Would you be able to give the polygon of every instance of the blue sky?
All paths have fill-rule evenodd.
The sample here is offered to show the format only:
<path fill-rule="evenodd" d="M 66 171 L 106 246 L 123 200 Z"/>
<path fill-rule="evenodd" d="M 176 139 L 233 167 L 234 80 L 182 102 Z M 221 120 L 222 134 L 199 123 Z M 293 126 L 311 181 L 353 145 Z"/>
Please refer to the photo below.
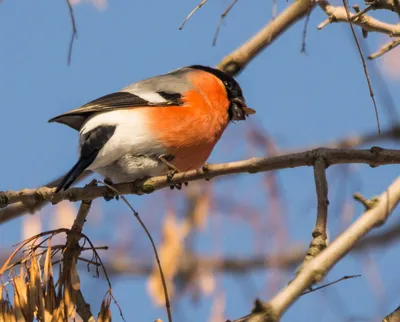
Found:
<path fill-rule="evenodd" d="M 267 1 L 239 1 L 224 23 L 216 47 L 211 46 L 220 15 L 229 4 L 229 0 L 211 0 L 198 11 L 180 32 L 177 28 L 198 1 L 110 1 L 106 10 L 100 11 L 88 3 L 74 6 L 79 38 L 74 43 L 71 66 L 67 66 L 67 51 L 72 29 L 65 1 L 38 1 L 3 1 L 0 6 L 0 98 L 2 151 L 0 161 L 1 173 L 0 190 L 38 187 L 69 169 L 76 160 L 77 134 L 65 126 L 47 123 L 48 119 L 100 96 L 116 91 L 132 82 L 190 64 L 216 65 L 221 59 L 248 39 L 271 19 L 271 3 Z M 270 134 L 279 148 L 296 148 L 319 144 L 356 133 L 376 131 L 375 116 L 363 70 L 349 27 L 343 24 L 333 24 L 318 32 L 316 26 L 326 18 L 318 8 L 311 15 L 307 36 L 307 55 L 300 53 L 304 20 L 297 24 L 251 62 L 237 78 L 242 87 L 249 105 L 258 111 L 251 121 L 230 126 L 210 158 L 209 162 L 225 162 L 250 157 L 245 134 L 253 124 Z M 398 305 L 400 295 L 394 293 L 393 284 L 399 285 L 394 264 L 400 250 L 398 246 L 368 251 L 368 256 L 375 260 L 388 296 L 378 305 L 373 286 L 367 276 L 365 258 L 350 256 L 341 262 L 328 276 L 330 280 L 353 274 L 364 274 L 359 279 L 342 283 L 326 291 L 305 296 L 293 306 L 282 321 L 339 321 L 345 316 L 383 316 Z M 313 228 L 315 211 L 314 181 L 311 168 L 283 170 L 278 174 L 279 188 L 283 195 L 290 239 L 287 246 L 295 244 L 307 245 Z M 337 201 L 344 189 L 349 197 L 357 190 L 370 197 L 383 191 L 397 176 L 398 166 L 374 168 L 355 165 L 350 175 L 339 175 L 338 166 L 328 170 L 330 201 Z M 228 214 L 215 211 L 205 230 L 196 240 L 196 248 L 203 253 L 214 249 L 215 224 L 222 219 L 225 229 L 220 233 L 220 248 L 227 254 L 242 256 L 254 254 L 254 234 L 250 228 L 231 219 Z M 247 313 L 255 297 L 269 298 L 276 292 L 268 289 L 265 273 L 257 271 L 246 279 L 231 274 L 219 278 L 220 288 L 226 295 L 226 318 L 235 318 Z M 152 321 L 159 317 L 167 321 L 163 309 L 154 307 L 147 294 L 145 279 L 131 276 L 113 277 L 114 291 L 128 321 Z M 257 189 L 266 176 L 258 174 L 250 176 L 239 176 L 233 181 L 217 181 L 213 191 L 229 199 L 238 200 L 245 196 L 246 202 L 265 214 L 265 224 L 268 228 L 268 197 Z M 101 241 L 118 240 L 111 228 L 119 224 L 128 225 L 137 234 L 142 234 L 133 218 L 122 203 L 97 201 L 102 213 L 102 224 L 87 227 L 87 234 Z M 206 297 L 196 304 L 185 298 L 174 308 L 177 321 L 204 321 L 208 318 L 213 298 Z M 385 112 L 385 97 L 378 79 L 379 64 L 369 65 L 373 84 L 376 93 L 382 128 L 393 122 Z M 145 212 L 150 202 L 165 195 L 162 191 L 150 196 L 129 198 L 145 219 L 161 218 L 165 210 L 152 207 L 151 213 Z M 21 219 L 0 226 L 0 247 L 5 250 L 20 239 Z M 85 284 L 93 290 L 89 295 L 96 308 L 106 287 L 88 275 Z M 331 205 L 330 212 L 331 239 L 338 233 L 341 213 L 340 206 Z M 400 100 L 400 81 L 385 79 L 395 102 Z M 385 38 L 371 34 L 368 39 L 369 48 L 374 52 Z M 53 207 L 47 207 L 43 214 L 45 223 L 49 222 Z M 132 245 L 133 249 L 142 247 L 151 252 L 141 235 L 141 245 Z M 265 155 L 265 151 L 252 148 L 252 155 Z M 151 225 L 154 234 L 158 236 L 159 226 L 157 222 Z M 355 204 L 355 219 L 363 209 Z M 263 250 L 268 253 L 276 249 L 266 244 Z M 280 11 L 290 4 L 283 2 L 277 6 Z M 380 146 L 395 147 L 394 143 L 384 142 Z M 290 274 L 282 279 L 280 286 L 289 280 Z M 277 273 L 271 270 L 266 275 L 273 278 Z"/>

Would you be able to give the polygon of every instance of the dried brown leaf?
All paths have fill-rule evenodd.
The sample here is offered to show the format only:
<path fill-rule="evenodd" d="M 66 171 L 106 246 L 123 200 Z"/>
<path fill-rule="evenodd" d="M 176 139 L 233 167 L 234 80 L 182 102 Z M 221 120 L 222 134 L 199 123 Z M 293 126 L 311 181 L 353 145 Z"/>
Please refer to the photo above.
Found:
<path fill-rule="evenodd" d="M 45 286 L 47 282 L 48 282 L 50 273 L 52 275 L 51 269 L 52 271 L 51 256 L 51 239 L 49 239 L 45 258 L 44 266 L 43 281 Z"/>
<path fill-rule="evenodd" d="M 25 281 L 23 268 L 21 265 L 21 276 L 15 276 L 12 281 L 14 290 L 14 310 L 16 318 L 18 322 L 23 321 L 33 321 L 33 312 L 28 304 L 28 287 Z"/>
<path fill-rule="evenodd" d="M 15 322 L 16 320 L 11 304 L 8 300 L 0 299 L 0 322 Z M 0 294 L 2 293 L 1 286 L 0 288 Z"/>
<path fill-rule="evenodd" d="M 64 311 L 64 303 L 61 299 L 60 305 L 55 309 L 53 313 L 52 322 L 58 322 L 66 320 L 65 318 Z"/>
<path fill-rule="evenodd" d="M 75 316 L 75 308 L 73 295 L 72 288 L 70 281 L 66 280 L 64 286 L 64 297 L 63 297 L 65 308 L 65 312 L 68 318 L 72 317 L 73 319 Z"/>
<path fill-rule="evenodd" d="M 46 284 L 45 301 L 45 322 L 52 321 L 53 314 L 57 304 L 56 294 L 54 282 L 52 276 L 50 276 Z"/>
<path fill-rule="evenodd" d="M 39 291 L 40 289 L 41 291 L 39 266 L 36 260 L 36 256 L 35 258 L 34 256 L 30 262 L 29 273 L 30 282 L 28 287 L 29 293 L 29 300 L 28 304 L 31 311 L 35 313 L 33 314 L 37 313 L 40 307 L 39 300 Z"/>
<path fill-rule="evenodd" d="M 71 277 L 71 283 L 72 289 L 76 291 L 80 290 L 80 278 L 77 269 L 76 265 L 76 261 L 74 260 L 72 260 L 71 265 L 71 274 L 70 279 Z"/>
<path fill-rule="evenodd" d="M 111 322 L 111 312 L 110 308 L 111 298 L 110 296 L 107 296 L 102 302 L 100 311 L 98 315 L 98 322 Z"/>

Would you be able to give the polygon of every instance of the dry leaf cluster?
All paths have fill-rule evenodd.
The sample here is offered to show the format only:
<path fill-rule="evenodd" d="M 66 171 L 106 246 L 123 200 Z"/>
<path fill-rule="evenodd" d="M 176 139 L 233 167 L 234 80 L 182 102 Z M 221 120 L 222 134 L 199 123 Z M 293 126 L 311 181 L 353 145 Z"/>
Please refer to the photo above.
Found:
<path fill-rule="evenodd" d="M 86 303 L 82 295 L 80 279 L 73 253 L 68 249 L 67 245 L 52 245 L 52 238 L 58 235 L 71 233 L 68 229 L 60 229 L 33 236 L 22 242 L 10 256 L 0 270 L 2 281 L 0 285 L 0 322 L 28 322 L 32 321 L 47 322 L 69 321 L 71 319 L 89 321 L 96 321 L 90 310 L 90 305 Z M 98 314 L 97 321 L 111 321 L 110 303 L 112 299 L 110 290 L 105 296 Z M 94 254 L 92 259 L 87 263 L 97 268 L 99 265 Z M 81 252 L 94 249 L 82 247 Z"/>

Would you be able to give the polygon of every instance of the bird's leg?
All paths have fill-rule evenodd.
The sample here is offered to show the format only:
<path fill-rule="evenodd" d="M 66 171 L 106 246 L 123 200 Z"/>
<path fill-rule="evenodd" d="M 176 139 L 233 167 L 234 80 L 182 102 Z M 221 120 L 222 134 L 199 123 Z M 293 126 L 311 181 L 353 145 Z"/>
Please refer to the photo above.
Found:
<path fill-rule="evenodd" d="M 175 174 L 180 172 L 171 162 L 174 158 L 174 156 L 169 154 L 163 154 L 159 156 L 158 159 L 166 165 L 169 169 L 167 176 L 168 180 L 171 180 Z M 170 187 L 172 191 L 175 187 L 176 188 L 180 191 L 182 187 L 182 183 L 176 183 L 170 186 Z M 189 184 L 185 183 L 185 187 L 186 186 Z"/>
<path fill-rule="evenodd" d="M 118 202 L 119 198 L 119 196 L 114 196 L 115 194 L 115 192 L 106 186 L 107 192 L 109 193 L 107 193 L 103 196 L 105 201 L 107 201 L 107 202 L 115 198 Z M 104 181 L 105 184 L 109 185 L 113 185 L 113 183 L 111 179 L 107 178 L 105 178 Z"/>
<path fill-rule="evenodd" d="M 167 166 L 169 170 L 167 176 L 169 180 L 177 173 L 180 172 L 171 162 L 174 158 L 174 156 L 169 154 L 163 154 L 159 156 L 158 159 Z"/>

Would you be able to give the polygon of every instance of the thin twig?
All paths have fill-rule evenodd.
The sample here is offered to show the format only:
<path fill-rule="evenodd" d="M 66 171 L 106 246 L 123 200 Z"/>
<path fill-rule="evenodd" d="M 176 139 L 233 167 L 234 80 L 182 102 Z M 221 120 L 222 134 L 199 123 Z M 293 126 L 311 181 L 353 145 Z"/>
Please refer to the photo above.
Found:
<path fill-rule="evenodd" d="M 360 17 L 362 15 L 366 13 L 371 10 L 372 10 L 373 7 L 371 6 L 369 6 L 363 9 L 364 10 L 359 11 L 351 17 L 349 21 L 353 21 Z"/>
<path fill-rule="evenodd" d="M 349 9 L 347 4 L 347 0 L 342 0 L 344 7 L 346 11 L 348 21 L 358 50 L 362 63 L 364 71 L 365 76 L 367 81 L 370 94 L 372 102 L 373 102 L 376 119 L 377 123 L 378 133 L 380 136 L 381 132 L 380 123 L 378 111 L 376 102 L 374 96 L 374 94 L 369 76 L 367 66 L 356 34 L 354 28 L 352 19 L 350 15 Z"/>
<path fill-rule="evenodd" d="M 72 32 L 70 40 L 68 54 L 67 59 L 67 63 L 69 66 L 71 62 L 72 52 L 73 46 L 75 38 L 77 38 L 78 37 L 77 32 L 76 24 L 73 10 L 70 0 L 66 0 L 68 6 L 70 18 L 72 26 Z"/>
<path fill-rule="evenodd" d="M 306 39 L 308 26 L 310 18 L 310 17 L 313 7 L 311 7 L 308 13 L 305 18 L 305 22 L 303 30 L 302 40 L 301 53 L 306 54 L 307 54 L 306 49 Z"/>
<path fill-rule="evenodd" d="M 368 59 L 372 60 L 377 58 L 381 56 L 400 45 L 400 38 L 389 43 L 384 45 L 376 52 L 367 57 L 369 58 Z"/>
<path fill-rule="evenodd" d="M 327 287 L 348 279 L 352 279 L 357 278 L 362 276 L 358 274 L 359 275 L 355 275 L 345 276 L 337 280 L 330 283 L 328 283 L 318 287 L 310 289 L 302 293 L 301 296 L 303 296 L 310 293 L 314 292 Z"/>
<path fill-rule="evenodd" d="M 165 301 L 165 305 L 168 317 L 168 322 L 172 322 L 172 316 L 169 297 L 165 278 L 160 260 L 157 249 L 151 234 L 137 212 L 128 201 L 123 194 L 122 194 L 116 189 L 112 186 L 106 183 L 99 181 L 103 184 L 109 189 L 113 191 L 121 197 L 121 198 L 131 210 L 134 215 L 142 227 L 146 234 L 152 246 L 158 267 L 160 274 L 162 282 L 164 293 Z"/>
<path fill-rule="evenodd" d="M 309 12 L 310 8 L 315 6 L 316 1 L 312 0 L 298 0 L 295 1 L 282 11 L 276 18 L 272 20 L 255 35 L 223 59 L 217 66 L 217 68 L 222 70 L 231 75 L 236 75 L 245 68 L 245 66 L 263 50 L 267 47 L 286 30 Z"/>
<path fill-rule="evenodd" d="M 189 14 L 185 19 L 179 28 L 179 30 L 182 30 L 187 21 L 191 18 L 193 14 L 203 6 L 208 0 L 202 0 Z"/>
<path fill-rule="evenodd" d="M 234 0 L 226 9 L 222 14 L 218 25 L 216 31 L 212 44 L 214 47 L 216 44 L 220 29 L 225 18 L 238 1 L 239 0 Z"/>
<path fill-rule="evenodd" d="M 119 311 L 121 317 L 124 322 L 125 320 L 122 310 L 119 304 L 115 298 L 112 293 L 112 286 L 111 281 L 107 272 L 107 270 L 103 262 L 96 249 L 96 248 L 88 236 L 83 233 L 81 233 L 81 235 L 89 244 L 93 252 L 94 256 L 99 263 L 101 268 L 102 268 L 104 274 L 109 287 L 109 290 L 106 292 L 111 296 Z"/>

